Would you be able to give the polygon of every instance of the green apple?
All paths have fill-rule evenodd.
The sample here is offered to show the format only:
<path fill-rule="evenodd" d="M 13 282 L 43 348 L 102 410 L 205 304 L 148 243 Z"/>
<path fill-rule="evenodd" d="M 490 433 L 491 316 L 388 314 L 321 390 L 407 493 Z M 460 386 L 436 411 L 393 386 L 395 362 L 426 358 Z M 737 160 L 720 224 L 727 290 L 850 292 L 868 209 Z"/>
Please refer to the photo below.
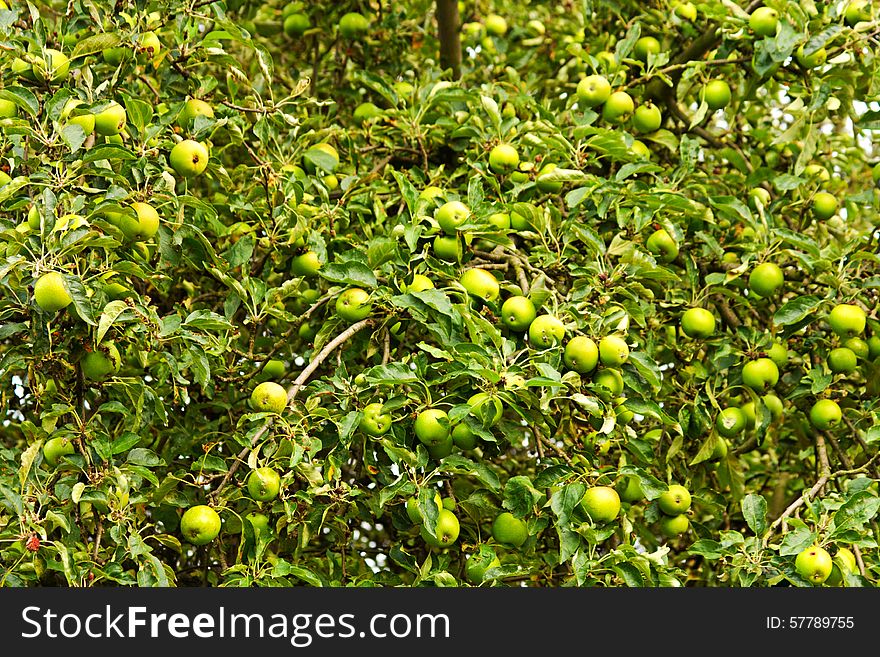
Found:
<path fill-rule="evenodd" d="M 867 318 L 865 313 L 859 306 L 852 304 L 838 304 L 832 309 L 827 318 L 828 323 L 834 333 L 843 338 L 849 338 L 859 336 L 864 332 Z"/>
<path fill-rule="evenodd" d="M 610 368 L 604 368 L 594 375 L 593 380 L 594 384 L 603 388 L 609 392 L 611 396 L 617 397 L 623 392 L 624 386 L 624 382 L 622 376 L 618 370 Z"/>
<path fill-rule="evenodd" d="M 509 213 L 492 213 L 487 219 L 487 221 L 490 225 L 499 230 L 505 231 L 511 228 L 511 221 Z"/>
<path fill-rule="evenodd" d="M 371 102 L 362 102 L 355 109 L 352 116 L 357 123 L 362 125 L 371 120 L 382 116 L 383 112 L 378 106 Z"/>
<path fill-rule="evenodd" d="M 250 495 L 254 500 L 262 502 L 273 500 L 277 497 L 280 491 L 281 483 L 280 475 L 277 471 L 270 467 L 260 467 L 251 471 L 247 480 L 247 488 Z"/>
<path fill-rule="evenodd" d="M 466 222 L 470 216 L 470 209 L 463 203 L 459 201 L 450 201 L 439 207 L 433 216 L 442 230 L 448 235 L 454 235 L 458 229 L 458 227 Z"/>
<path fill-rule="evenodd" d="M 497 37 L 501 37 L 505 35 L 508 29 L 507 21 L 501 16 L 497 14 L 489 14 L 484 21 L 485 29 L 489 34 Z"/>
<path fill-rule="evenodd" d="M 795 559 L 795 569 L 800 576 L 814 584 L 821 584 L 827 580 L 831 573 L 834 564 L 830 555 L 824 548 L 814 545 L 805 549 L 798 553 Z"/>
<path fill-rule="evenodd" d="M 447 413 L 440 409 L 430 408 L 422 411 L 418 414 L 414 423 L 413 428 L 417 438 L 422 443 L 427 446 L 438 445 L 446 441 L 450 436 L 450 425 Z"/>
<path fill-rule="evenodd" d="M 311 22 L 308 14 L 297 12 L 288 15 L 284 18 L 282 28 L 285 34 L 290 37 L 298 37 L 303 35 L 311 26 Z"/>
<path fill-rule="evenodd" d="M 95 115 L 95 130 L 99 135 L 106 136 L 112 136 L 117 135 L 123 131 L 126 126 L 127 120 L 126 109 L 113 100 L 107 107 Z"/>
<path fill-rule="evenodd" d="M 12 101 L 5 99 L 0 99 L 0 119 L 5 118 L 15 118 L 18 113 L 18 106 Z"/>
<path fill-rule="evenodd" d="M 370 316 L 372 309 L 372 305 L 370 301 L 370 294 L 366 291 L 360 288 L 348 288 L 338 296 L 335 305 L 336 314 L 342 319 L 349 322 L 357 322 L 365 319 Z"/>
<path fill-rule="evenodd" d="M 492 523 L 491 532 L 493 539 L 502 546 L 509 547 L 520 547 L 525 543 L 529 536 L 527 524 L 509 512 L 502 512 L 496 516 Z"/>
<path fill-rule="evenodd" d="M 842 420 L 842 412 L 840 407 L 835 401 L 828 399 L 821 399 L 816 401 L 810 410 L 809 417 L 812 425 L 821 430 L 827 430 L 836 427 Z"/>
<path fill-rule="evenodd" d="M 350 12 L 343 15 L 340 19 L 338 25 L 339 32 L 345 39 L 355 39 L 365 34 L 370 28 L 370 21 L 363 15 L 356 12 Z"/>
<path fill-rule="evenodd" d="M 657 499 L 658 507 L 665 515 L 675 516 L 686 513 L 691 505 L 692 500 L 690 492 L 683 486 L 676 484 L 672 484 Z"/>
<path fill-rule="evenodd" d="M 786 345 L 778 341 L 774 341 L 774 343 L 766 353 L 769 358 L 780 368 L 786 366 L 789 358 L 788 353 L 788 349 Z"/>
<path fill-rule="evenodd" d="M 464 271 L 460 278 L 460 283 L 469 294 L 485 301 L 494 301 L 499 297 L 500 291 L 500 286 L 498 281 L 495 276 L 488 271 L 477 267 L 473 267 Z"/>
<path fill-rule="evenodd" d="M 33 73 L 36 79 L 41 82 L 59 82 L 65 80 L 69 74 L 70 62 L 68 57 L 56 49 L 49 48 L 44 51 L 44 56 L 35 58 L 35 62 L 33 66 Z"/>
<path fill-rule="evenodd" d="M 316 252 L 311 250 L 293 257 L 291 261 L 291 273 L 296 276 L 307 277 L 313 277 L 317 274 L 321 267 L 321 263 L 319 257 Z"/>
<path fill-rule="evenodd" d="M 44 462 L 48 465 L 54 467 L 58 465 L 64 456 L 75 454 L 75 448 L 71 440 L 65 437 L 57 436 L 46 441 L 42 447 L 42 451 Z"/>
<path fill-rule="evenodd" d="M 768 389 L 776 385 L 779 379 L 779 371 L 777 365 L 770 359 L 765 357 L 756 359 L 748 362 L 743 366 L 742 373 L 742 382 L 748 387 L 758 392 L 764 392 Z"/>
<path fill-rule="evenodd" d="M 780 267 L 774 263 L 770 262 L 766 262 L 758 265 L 753 269 L 749 276 L 749 289 L 761 297 L 770 297 L 774 295 L 784 283 L 784 276 Z"/>
<path fill-rule="evenodd" d="M 830 370 L 834 373 L 841 373 L 848 374 L 854 372 L 857 367 L 857 359 L 856 355 L 851 349 L 844 347 L 839 347 L 829 351 L 826 361 Z"/>
<path fill-rule="evenodd" d="M 439 235 L 434 239 L 432 247 L 434 255 L 439 259 L 448 262 L 457 262 L 461 260 L 462 254 L 462 249 L 461 244 L 456 236 Z"/>
<path fill-rule="evenodd" d="M 516 149 L 511 145 L 504 142 L 493 147 L 489 154 L 489 166 L 495 173 L 506 174 L 516 169 L 520 161 L 519 155 Z"/>
<path fill-rule="evenodd" d="M 718 415 L 716 419 L 716 429 L 721 436 L 730 438 L 734 437 L 743 431 L 747 424 L 747 419 L 746 415 L 740 407 L 729 407 L 722 410 Z"/>
<path fill-rule="evenodd" d="M 413 524 L 421 524 L 423 519 L 418 507 L 418 496 L 413 496 L 408 498 L 405 507 L 407 515 Z M 443 509 L 442 500 L 439 493 L 435 493 L 434 500 L 437 507 L 438 513 Z"/>
<path fill-rule="evenodd" d="M 475 585 L 479 585 L 483 581 L 486 572 L 494 568 L 500 567 L 501 563 L 494 549 L 488 545 L 481 545 L 478 551 L 470 556 L 466 563 L 465 570 L 466 576 L 469 582 Z"/>
<path fill-rule="evenodd" d="M 730 102 L 732 95 L 731 90 L 727 82 L 718 78 L 707 83 L 703 88 L 703 98 L 710 110 L 715 111 L 726 107 Z"/>
<path fill-rule="evenodd" d="M 757 211 L 759 205 L 764 208 L 768 208 L 771 202 L 771 195 L 769 191 L 762 187 L 758 186 L 749 190 L 749 205 L 753 210 Z"/>
<path fill-rule="evenodd" d="M 708 338 L 714 334 L 716 324 L 714 316 L 711 312 L 703 308 L 690 308 L 682 315 L 681 322 L 682 331 L 689 337 L 693 338 L 702 339 Z"/>
<path fill-rule="evenodd" d="M 339 165 L 340 161 L 338 151 L 329 143 L 323 142 L 309 147 L 304 154 L 303 160 L 303 164 L 305 168 L 310 174 L 314 174 L 319 168 L 326 173 L 332 173 Z"/>
<path fill-rule="evenodd" d="M 825 47 L 822 47 L 808 54 L 805 50 L 805 44 L 801 44 L 796 52 L 796 58 L 801 67 L 805 69 L 810 69 L 815 68 L 824 64 L 827 58 L 827 52 Z"/>
<path fill-rule="evenodd" d="M 661 262 L 667 263 L 675 260 L 679 253 L 679 247 L 673 238 L 666 230 L 661 228 L 650 235 L 646 241 L 645 245 L 649 252 L 655 256 Z"/>
<path fill-rule="evenodd" d="M 607 367 L 615 367 L 624 364 L 629 358 L 629 346 L 625 339 L 618 335 L 610 335 L 601 339 L 598 345 L 599 355 L 601 363 Z"/>
<path fill-rule="evenodd" d="M 843 345 L 847 349 L 851 350 L 858 359 L 870 359 L 870 346 L 868 342 L 859 337 L 853 337 L 846 340 Z"/>
<path fill-rule="evenodd" d="M 209 118 L 214 118 L 214 112 L 212 106 L 203 100 L 196 98 L 190 98 L 184 104 L 177 117 L 177 122 L 180 127 L 186 129 L 191 128 L 197 116 L 203 116 Z"/>
<path fill-rule="evenodd" d="M 679 2 L 674 9 L 674 14 L 683 20 L 694 22 L 697 17 L 697 7 L 691 2 Z"/>
<path fill-rule="evenodd" d="M 199 546 L 208 544 L 218 536 L 221 526 L 221 520 L 216 511 L 207 505 L 197 505 L 186 510 L 180 520 L 180 531 L 184 538 L 193 545 Z"/>
<path fill-rule="evenodd" d="M 605 121 L 614 125 L 620 125 L 628 121 L 635 109 L 634 102 L 631 96 L 626 91 L 618 91 L 611 94 L 605 102 L 602 111 L 602 117 Z"/>
<path fill-rule="evenodd" d="M 157 211 L 150 204 L 143 202 L 133 202 L 130 207 L 134 215 L 123 212 L 107 212 L 106 216 L 108 221 L 118 227 L 129 242 L 143 242 L 152 238 L 158 231 L 160 224 L 160 217 Z"/>
<path fill-rule="evenodd" d="M 434 289 L 435 287 L 434 282 L 428 277 L 422 274 L 414 274 L 410 283 L 404 287 L 402 291 L 406 293 L 417 293 L 429 289 Z"/>
<path fill-rule="evenodd" d="M 766 37 L 770 37 L 775 36 L 778 26 L 778 12 L 772 8 L 764 6 L 756 9 L 752 12 L 749 18 L 749 26 L 753 32 L 759 36 Z"/>
<path fill-rule="evenodd" d="M 633 126 L 638 132 L 645 133 L 653 132 L 659 129 L 662 122 L 662 117 L 660 109 L 650 101 L 641 105 L 635 110 L 632 120 Z"/>
<path fill-rule="evenodd" d="M 838 201 L 834 196 L 826 192 L 818 192 L 813 196 L 812 209 L 813 215 L 820 220 L 826 220 L 831 218 L 837 212 L 838 206 Z"/>
<path fill-rule="evenodd" d="M 585 374 L 594 370 L 597 366 L 599 359 L 599 349 L 596 343 L 590 338 L 586 336 L 574 336 L 566 345 L 563 356 L 563 361 L 567 367 L 581 374 Z"/>
<path fill-rule="evenodd" d="M 606 523 L 616 519 L 620 511 L 621 505 L 621 501 L 617 492 L 614 488 L 607 486 L 593 486 L 586 490 L 580 502 L 580 506 L 590 519 L 595 523 Z"/>
<path fill-rule="evenodd" d="M 250 399 L 250 404 L 253 409 L 258 412 L 271 412 L 280 414 L 284 411 L 288 403 L 287 392 L 284 387 L 274 382 L 266 381 L 257 385 L 252 392 Z"/>
<path fill-rule="evenodd" d="M 456 515 L 447 509 L 442 508 L 438 514 L 435 530 L 436 537 L 430 535 L 425 525 L 421 525 L 420 535 L 425 542 L 432 547 L 437 548 L 447 548 L 454 544 L 458 539 L 460 532 L 460 524 Z"/>
<path fill-rule="evenodd" d="M 607 101 L 611 95 L 611 87 L 610 83 L 606 77 L 598 74 L 594 74 L 581 79 L 578 84 L 576 90 L 578 101 L 586 107 L 592 108 L 601 105 Z"/>
<path fill-rule="evenodd" d="M 513 331 L 521 332 L 526 331 L 532 322 L 536 317 L 536 309 L 532 301 L 527 297 L 519 295 L 510 297 L 502 303 L 501 311 L 501 317 L 502 321 L 506 327 Z"/>
<path fill-rule="evenodd" d="M 636 58 L 641 61 L 647 63 L 650 54 L 659 54 L 661 50 L 661 44 L 655 37 L 649 36 L 644 36 L 637 40 L 633 48 L 633 53 Z"/>
<path fill-rule="evenodd" d="M 535 185 L 538 190 L 545 193 L 557 193 L 562 190 L 563 184 L 563 180 L 554 180 L 552 174 L 558 168 L 556 164 L 552 163 L 547 163 L 543 165 L 535 179 Z"/>
<path fill-rule="evenodd" d="M 117 347 L 111 341 L 98 346 L 84 355 L 80 362 L 80 367 L 84 377 L 89 380 L 94 381 L 103 381 L 107 376 L 118 372 L 122 363 L 122 359 Z"/>
<path fill-rule="evenodd" d="M 562 321 L 556 317 L 551 315 L 546 314 L 536 317 L 530 324 L 528 330 L 529 343 L 538 348 L 548 348 L 559 343 L 564 339 L 565 333 L 565 327 Z"/>
<path fill-rule="evenodd" d="M 844 18 L 845 22 L 848 26 L 853 27 L 860 22 L 870 21 L 872 17 L 872 9 L 870 0 L 854 0 L 845 7 Z"/>
<path fill-rule="evenodd" d="M 659 521 L 659 526 L 662 533 L 669 538 L 674 538 L 686 532 L 689 527 L 689 520 L 687 514 L 680 514 L 673 516 L 664 516 Z"/>
<path fill-rule="evenodd" d="M 384 405 L 379 402 L 375 402 L 364 407 L 363 412 L 363 416 L 358 427 L 364 432 L 371 436 L 377 437 L 385 434 L 390 428 L 392 421 L 392 417 L 390 413 L 382 411 Z"/>
<path fill-rule="evenodd" d="M 631 475 L 625 475 L 618 480 L 615 487 L 619 495 L 622 502 L 631 504 L 644 499 L 645 495 L 641 487 L 640 480 L 637 476 Z"/>
<path fill-rule="evenodd" d="M 850 573 L 854 573 L 858 572 L 856 558 L 852 551 L 845 547 L 839 547 L 833 559 L 834 564 L 831 572 L 825 583 L 830 586 L 839 586 L 844 583 L 844 572 Z"/>
<path fill-rule="evenodd" d="M 34 285 L 34 299 L 36 303 L 43 311 L 53 313 L 58 311 L 68 306 L 73 300 L 68 290 L 63 276 L 57 272 L 49 272 L 40 276 L 36 281 Z"/>
<path fill-rule="evenodd" d="M 202 174 L 205 170 L 207 166 L 209 158 L 208 150 L 202 143 L 189 139 L 178 142 L 172 149 L 169 156 L 169 163 L 176 173 L 186 178 L 194 177 Z"/>
<path fill-rule="evenodd" d="M 138 39 L 137 54 L 137 59 L 139 63 L 144 64 L 151 62 L 155 64 L 158 62 L 160 53 L 162 48 L 161 43 L 155 32 L 149 31 L 140 35 Z"/>

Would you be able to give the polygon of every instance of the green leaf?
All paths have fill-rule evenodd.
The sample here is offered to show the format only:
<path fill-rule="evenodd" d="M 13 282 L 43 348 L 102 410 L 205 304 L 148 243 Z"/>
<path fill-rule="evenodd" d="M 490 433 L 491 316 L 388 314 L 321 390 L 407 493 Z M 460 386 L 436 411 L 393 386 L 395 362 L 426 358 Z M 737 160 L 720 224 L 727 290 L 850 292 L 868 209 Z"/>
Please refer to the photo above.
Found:
<path fill-rule="evenodd" d="M 98 322 L 98 327 L 96 333 L 96 342 L 100 343 L 112 325 L 122 313 L 129 309 L 128 304 L 124 301 L 120 300 L 116 300 L 108 303 L 104 308 Z"/>
<path fill-rule="evenodd" d="M 101 160 L 106 160 L 111 161 L 116 160 L 120 160 L 124 161 L 136 159 L 136 156 L 128 149 L 123 146 L 116 144 L 105 144 L 91 148 L 81 160 L 85 163 L 89 163 Z"/>
<path fill-rule="evenodd" d="M 138 465 L 148 467 L 152 467 L 164 465 L 164 461 L 152 450 L 145 448 L 137 448 L 130 451 L 127 458 L 127 462 L 133 465 Z"/>
<path fill-rule="evenodd" d="M 117 46 L 121 41 L 120 36 L 114 32 L 107 32 L 89 36 L 78 41 L 71 54 L 69 59 L 73 60 L 103 51 L 103 50 Z"/>
<path fill-rule="evenodd" d="M 522 518 L 527 515 L 542 496 L 542 493 L 535 489 L 531 480 L 526 476 L 518 475 L 512 477 L 505 483 L 504 490 L 504 498 L 502 506 L 518 517 Z"/>
<path fill-rule="evenodd" d="M 866 490 L 862 490 L 852 496 L 834 513 L 833 518 L 835 527 L 831 537 L 851 528 L 860 527 L 875 517 L 880 509 L 880 498 Z"/>
<path fill-rule="evenodd" d="M 795 298 L 787 302 L 775 312 L 773 319 L 774 324 L 779 325 L 788 325 L 797 323 L 813 313 L 823 302 L 823 300 L 813 295 L 808 295 Z"/>
<path fill-rule="evenodd" d="M 33 117 L 37 116 L 40 109 L 39 102 L 35 94 L 25 87 L 17 86 L 8 86 L 0 90 L 0 99 L 10 100 Z"/>
<path fill-rule="evenodd" d="M 767 529 L 767 521 L 766 517 L 767 511 L 767 503 L 764 497 L 758 494 L 750 493 L 743 498 L 741 502 L 741 507 L 744 518 L 750 529 L 758 536 L 762 535 Z"/>
<path fill-rule="evenodd" d="M 810 546 L 816 541 L 816 534 L 810 529 L 806 527 L 798 527 L 787 532 L 784 536 L 779 549 L 780 556 L 788 556 L 795 555 Z"/>
<path fill-rule="evenodd" d="M 374 273 L 365 263 L 354 261 L 350 261 L 343 263 L 331 263 L 322 268 L 318 273 L 325 279 L 333 282 L 360 287 L 373 288 L 377 286 L 378 282 Z"/>
<path fill-rule="evenodd" d="M 721 558 L 724 553 L 724 549 L 720 542 L 710 539 L 699 539 L 692 544 L 687 550 L 689 554 L 698 555 L 708 560 L 715 560 Z"/>

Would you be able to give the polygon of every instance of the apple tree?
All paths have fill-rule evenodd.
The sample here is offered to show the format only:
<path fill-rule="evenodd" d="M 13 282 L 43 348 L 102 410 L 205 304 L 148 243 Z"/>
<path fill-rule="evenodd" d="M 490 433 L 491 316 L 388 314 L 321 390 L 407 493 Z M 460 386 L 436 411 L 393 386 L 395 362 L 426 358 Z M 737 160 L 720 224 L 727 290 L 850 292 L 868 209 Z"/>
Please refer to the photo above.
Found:
<path fill-rule="evenodd" d="M 514 2 L 498 0 L 345 0 L 335 3 L 232 0 L 5 0 L 0 10 L 0 579 L 6 586 L 874 586 L 879 578 L 880 395 L 880 166 L 872 135 L 880 128 L 880 10 L 864 0 Z"/>

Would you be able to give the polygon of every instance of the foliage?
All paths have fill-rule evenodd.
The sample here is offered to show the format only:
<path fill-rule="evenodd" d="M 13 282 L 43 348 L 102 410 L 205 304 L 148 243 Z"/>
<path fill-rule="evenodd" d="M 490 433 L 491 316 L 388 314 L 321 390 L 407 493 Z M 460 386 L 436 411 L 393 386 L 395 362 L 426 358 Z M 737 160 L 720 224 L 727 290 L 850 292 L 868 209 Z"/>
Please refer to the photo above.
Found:
<path fill-rule="evenodd" d="M 860 568 L 842 578 L 846 586 L 873 586 L 880 576 L 877 542 L 880 361 L 878 234 L 872 135 L 878 124 L 877 20 L 846 21 L 843 3 L 776 0 L 780 25 L 770 37 L 749 28 L 750 3 L 704 0 L 691 21 L 665 1 L 461 2 L 462 78 L 440 69 L 433 2 L 280 3 L 273 0 L 10 1 L 0 12 L 1 99 L 15 107 L 0 123 L 1 168 L 11 177 L 0 189 L 0 560 L 3 585 L 426 586 L 810 586 L 795 570 L 795 555 L 812 544 L 854 550 Z M 663 113 L 661 129 L 643 134 L 578 103 L 577 83 L 593 73 Z M 564 323 L 565 339 L 546 348 L 504 324 L 500 305 L 517 294 Z M 577 334 L 600 340 L 623 335 L 631 350 L 622 363 L 580 374 L 566 365 L 564 346 Z M 612 522 L 594 523 L 579 504 L 588 486 L 639 487 Z M 779 415 L 741 380 L 744 363 L 769 355 L 779 360 Z M 428 407 L 447 412 L 439 427 L 475 436 L 475 448 L 425 446 L 414 433 L 415 418 Z M 189 544 L 178 528 L 184 510 L 204 503 L 216 509 L 224 525 L 204 547 Z M 687 532 L 668 537 L 657 499 L 673 483 L 691 492 Z M 862 346 L 832 332 L 825 316 L 841 303 L 855 304 L 868 315 Z M 186 138 L 203 143 L 210 155 L 205 173 L 184 177 L 168 162 L 172 146 Z M 34 282 L 47 271 L 61 272 L 72 303 L 48 313 L 33 300 Z M 127 125 L 120 135 L 102 135 L 72 119 L 102 112 L 114 100 L 126 109 Z M 436 492 L 453 501 L 461 532 L 452 546 L 438 549 Z M 762 262 L 778 263 L 786 282 L 773 296 L 749 294 L 749 273 Z M 471 212 L 442 253 L 435 211 L 455 199 Z M 134 201 L 150 203 L 161 216 L 158 231 L 142 241 L 125 229 Z M 281 413 L 254 410 L 250 392 L 268 379 L 286 386 L 289 402 Z M 247 489 L 248 472 L 268 466 L 282 475 L 280 495 L 257 503 Z M 517 548 L 492 538 L 492 521 L 504 510 L 525 521 L 529 537 Z M 692 306 L 710 309 L 718 324 L 706 339 L 685 336 L 679 318 Z M 473 266 L 496 275 L 501 295 L 480 300 L 458 281 Z M 751 410 L 749 427 L 722 444 L 715 418 L 732 405 Z M 809 412 L 817 399 L 835 399 L 844 421 L 823 432 L 810 425 Z M 370 294 L 363 320 L 336 312 L 338 295 L 352 287 Z M 488 155 L 499 142 L 514 146 L 521 162 L 515 171 L 496 173 Z M 859 357 L 855 371 L 832 373 L 825 355 L 845 342 Z M 733 100 L 712 112 L 701 89 L 714 78 L 728 82 Z M 369 17 L 365 35 L 338 31 L 339 17 L 354 10 Z M 828 191 L 839 204 L 827 219 L 815 215 L 813 199 Z M 83 358 L 103 354 L 107 375 L 84 376 Z M 285 18 L 298 11 L 310 17 L 304 33 L 284 32 Z M 826 63 L 809 69 L 796 54 L 825 48 Z M 506 17 L 507 33 L 487 33 L 483 22 L 493 13 Z M 486 572 L 468 578 L 467 558 L 488 554 Z M 374 403 L 368 420 L 390 413 L 390 428 L 369 430 L 363 410 Z M 675 250 L 653 250 L 649 238 L 663 228 Z M 649 34 L 661 49 L 636 58 L 636 43 Z M 52 69 L 49 48 L 69 57 L 69 73 Z M 212 112 L 187 116 L 187 100 L 203 99 Z M 43 450 L 54 439 L 70 441 L 72 454 Z M 612 368 L 622 376 L 623 393 L 608 392 Z M 426 275 L 434 287 L 409 289 L 414 274 Z M 317 255 L 317 275 L 300 257 Z M 415 524 L 405 502 L 416 496 Z"/>

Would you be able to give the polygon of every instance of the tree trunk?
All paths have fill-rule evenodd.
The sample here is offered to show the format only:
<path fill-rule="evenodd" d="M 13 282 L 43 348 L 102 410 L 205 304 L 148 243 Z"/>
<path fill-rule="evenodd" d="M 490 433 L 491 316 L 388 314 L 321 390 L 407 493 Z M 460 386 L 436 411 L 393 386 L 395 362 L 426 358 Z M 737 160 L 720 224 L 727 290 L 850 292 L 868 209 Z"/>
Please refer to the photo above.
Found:
<path fill-rule="evenodd" d="M 453 78 L 458 79 L 461 75 L 461 48 L 459 36 L 459 16 L 457 0 L 436 0 L 436 14 L 438 26 L 438 33 L 440 44 L 440 63 L 442 68 L 451 69 Z"/>

